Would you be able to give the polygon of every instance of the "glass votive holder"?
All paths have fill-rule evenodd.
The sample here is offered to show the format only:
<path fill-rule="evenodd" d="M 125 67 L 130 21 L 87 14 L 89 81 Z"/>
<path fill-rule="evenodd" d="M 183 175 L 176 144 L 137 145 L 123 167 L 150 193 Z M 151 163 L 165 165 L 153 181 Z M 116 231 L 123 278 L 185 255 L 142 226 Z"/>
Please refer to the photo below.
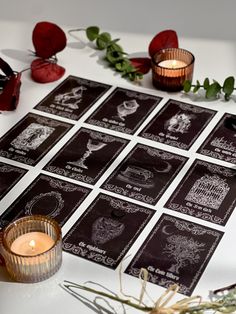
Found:
<path fill-rule="evenodd" d="M 193 81 L 192 80 L 194 65 L 195 58 L 192 53 L 184 49 L 178 48 L 169 48 L 160 50 L 153 56 L 152 61 L 152 76 L 153 84 L 157 89 L 161 90 L 174 92 L 175 91 L 179 91 L 183 89 L 183 84 L 185 80 Z"/>
<path fill-rule="evenodd" d="M 54 220 L 45 216 L 37 215 L 32 215 L 21 218 L 9 224 L 0 235 L 0 252 L 4 260 L 6 268 L 10 275 L 15 281 L 32 283 L 33 282 L 38 282 L 47 279 L 59 270 L 62 262 L 62 236 L 61 229 L 57 222 Z"/>

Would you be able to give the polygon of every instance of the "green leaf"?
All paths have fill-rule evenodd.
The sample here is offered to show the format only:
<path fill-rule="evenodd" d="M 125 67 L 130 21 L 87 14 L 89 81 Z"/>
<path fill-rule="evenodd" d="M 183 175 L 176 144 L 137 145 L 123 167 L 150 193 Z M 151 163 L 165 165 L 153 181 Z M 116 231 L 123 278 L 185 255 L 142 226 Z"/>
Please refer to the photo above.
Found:
<path fill-rule="evenodd" d="M 193 90 L 193 93 L 195 93 L 199 90 L 201 86 L 199 80 L 197 80 L 196 83 L 196 85 Z"/>
<path fill-rule="evenodd" d="M 98 36 L 96 40 L 96 44 L 98 48 L 98 49 L 102 50 L 106 48 L 107 48 L 107 47 L 111 40 L 111 35 L 109 33 L 105 32 L 103 33 L 102 33 Z"/>
<path fill-rule="evenodd" d="M 109 62 L 112 64 L 114 64 L 118 62 L 119 61 L 124 59 L 122 54 L 119 52 L 111 50 L 107 50 L 106 57 L 106 58 L 108 61 Z"/>
<path fill-rule="evenodd" d="M 206 91 L 206 97 L 207 99 L 211 99 L 216 98 L 221 90 L 221 87 L 219 83 L 215 81 L 214 83 L 210 84 Z"/>
<path fill-rule="evenodd" d="M 95 40 L 98 37 L 99 33 L 99 27 L 95 26 L 90 26 L 92 27 L 88 27 L 86 30 L 86 34 L 88 39 L 91 41 Z"/>
<path fill-rule="evenodd" d="M 223 92 L 225 93 L 226 97 L 230 96 L 233 93 L 234 89 L 234 85 L 235 81 L 234 77 L 230 76 L 231 77 L 226 78 L 223 85 Z"/>
<path fill-rule="evenodd" d="M 191 82 L 192 81 L 186 80 L 185 80 L 183 84 L 183 88 L 184 92 L 188 93 L 191 89 L 191 85 L 192 87 Z"/>
<path fill-rule="evenodd" d="M 210 78 L 205 78 L 203 85 L 204 89 L 207 90 L 210 84 L 209 79 Z"/>

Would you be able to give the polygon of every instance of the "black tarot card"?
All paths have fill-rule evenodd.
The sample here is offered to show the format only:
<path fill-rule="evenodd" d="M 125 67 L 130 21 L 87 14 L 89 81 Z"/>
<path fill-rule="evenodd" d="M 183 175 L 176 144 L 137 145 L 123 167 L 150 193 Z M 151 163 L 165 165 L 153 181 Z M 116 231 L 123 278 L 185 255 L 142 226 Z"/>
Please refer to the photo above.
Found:
<path fill-rule="evenodd" d="M 27 170 L 1 162 L 0 163 L 0 199 L 2 199 L 9 190 L 18 182 L 27 171 Z"/>
<path fill-rule="evenodd" d="M 236 189 L 236 170 L 225 167 L 197 159 L 186 174 L 175 191 L 167 202 L 165 206 L 170 209 L 176 211 L 221 225 L 225 225 L 235 207 L 236 203 L 235 193 Z"/>
<path fill-rule="evenodd" d="M 77 77 L 73 76 L 69 76 L 37 105 L 36 105 L 35 109 L 53 114 L 74 120 L 77 120 L 112 86 L 101 83 Z"/>
<path fill-rule="evenodd" d="M 212 132 L 201 146 L 198 151 L 198 153 L 218 159 L 226 161 L 231 163 L 236 164 L 236 116 L 231 114 L 226 113 L 219 122 Z"/>
<path fill-rule="evenodd" d="M 73 126 L 67 123 L 31 113 L 29 113 L 4 135 L 0 140 L 0 156 L 14 160 L 26 164 L 34 166 L 69 130 Z"/>
<path fill-rule="evenodd" d="M 95 111 L 87 120 L 87 123 L 110 129 L 124 133 L 130 134 L 134 134 L 137 129 L 143 122 L 151 111 L 159 104 L 162 99 L 161 97 L 154 96 L 142 93 L 121 88 L 116 88 L 104 102 Z"/>
<path fill-rule="evenodd" d="M 144 129 L 139 135 L 142 137 L 186 150 L 188 150 L 195 141 L 200 134 L 216 113 L 216 111 L 182 102 L 174 100 L 169 100 L 165 106 L 162 109 Z"/>
<path fill-rule="evenodd" d="M 63 248 L 65 251 L 110 268 L 115 269 L 141 232 L 154 214 L 154 210 L 139 206 L 132 203 L 109 196 L 100 193 L 93 202 L 65 236 L 63 239 Z"/>
<path fill-rule="evenodd" d="M 116 157 L 127 144 L 129 141 L 118 137 L 99 132 L 84 128 L 81 128 L 67 143 L 45 167 L 44 169 L 48 171 L 90 184 L 95 184 L 98 179 L 99 179 Z"/>
<path fill-rule="evenodd" d="M 155 205 L 170 184 L 186 162 L 188 158 L 183 156 L 141 144 L 137 144 L 123 161 L 105 182 L 102 186 L 102 188 L 149 204 Z"/>
<path fill-rule="evenodd" d="M 179 292 L 186 295 L 191 295 L 194 289 L 203 273 L 224 233 L 207 227 L 171 216 L 163 214 L 127 268 L 125 272 L 138 278 L 142 267 L 148 270 L 148 281 L 166 288 L 173 284 L 178 284 L 180 288 Z"/>
<path fill-rule="evenodd" d="M 91 190 L 87 188 L 55 178 L 41 174 L 32 182 L 29 186 L 16 200 L 0 217 L 0 227 L 3 228 L 15 219 L 28 215 L 45 215 L 51 218 L 53 218 L 62 226 L 69 218 L 79 206 Z"/>

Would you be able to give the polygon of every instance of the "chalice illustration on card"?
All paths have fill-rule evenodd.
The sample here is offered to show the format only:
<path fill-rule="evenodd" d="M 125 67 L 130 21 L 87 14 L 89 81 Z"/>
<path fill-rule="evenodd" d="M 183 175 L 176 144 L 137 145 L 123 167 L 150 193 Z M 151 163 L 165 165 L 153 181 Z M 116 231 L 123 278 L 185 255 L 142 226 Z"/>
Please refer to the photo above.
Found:
<path fill-rule="evenodd" d="M 85 163 L 88 157 L 94 152 L 100 150 L 105 146 L 107 145 L 107 144 L 98 140 L 92 139 L 88 139 L 87 145 L 87 149 L 84 154 L 79 160 L 75 161 L 69 161 L 68 164 L 72 164 L 72 165 L 80 167 L 84 169 L 88 169 L 88 168 Z"/>
<path fill-rule="evenodd" d="M 117 106 L 117 116 L 113 117 L 116 118 L 118 118 L 120 120 L 125 121 L 126 116 L 130 115 L 136 112 L 139 106 L 139 105 L 135 99 L 130 100 L 124 101 L 122 103 Z"/>

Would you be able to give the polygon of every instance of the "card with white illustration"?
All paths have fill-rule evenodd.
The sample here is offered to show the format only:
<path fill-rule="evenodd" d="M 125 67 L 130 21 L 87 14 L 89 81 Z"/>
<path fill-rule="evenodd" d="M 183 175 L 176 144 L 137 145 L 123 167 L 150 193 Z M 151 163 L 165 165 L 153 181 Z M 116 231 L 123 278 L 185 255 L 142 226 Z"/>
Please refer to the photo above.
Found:
<path fill-rule="evenodd" d="M 169 152 L 141 144 L 137 144 L 117 168 L 105 182 L 102 186 L 102 188 L 149 204 L 155 205 L 186 162 L 188 158 Z"/>
<path fill-rule="evenodd" d="M 52 177 L 46 175 L 40 174 L 25 190 L 16 200 L 15 202 L 6 209 L 0 217 L 0 228 L 4 227 L 14 220 L 27 215 L 45 215 L 56 220 L 62 227 L 71 215 L 75 212 L 91 190 L 85 187 Z"/>
<path fill-rule="evenodd" d="M 2 199 L 8 192 L 23 176 L 27 171 L 26 169 L 23 169 L 6 163 L 0 162 L 0 199 Z"/>
<path fill-rule="evenodd" d="M 99 194 L 85 212 L 68 232 L 63 239 L 63 249 L 65 251 L 86 259 L 110 268 L 115 269 L 154 214 L 154 210 L 137 205 L 120 199 L 103 194 Z"/>
<path fill-rule="evenodd" d="M 96 182 L 102 175 L 127 144 L 129 141 L 121 138 L 85 128 L 81 128 L 66 144 L 44 168 L 47 171 L 87 183 L 91 184 L 95 184 Z"/>
<path fill-rule="evenodd" d="M 70 129 L 72 125 L 67 123 L 31 113 L 29 113 L 4 135 L 0 140 L 0 156 L 7 158 L 26 164 L 34 166 Z"/>
<path fill-rule="evenodd" d="M 236 187 L 236 183 L 235 179 L 236 175 L 236 170 L 197 159 L 186 174 L 170 198 L 165 205 L 169 209 L 183 213 L 187 215 L 192 216 L 221 225 L 225 225 L 236 205 L 235 191 Z"/>
<path fill-rule="evenodd" d="M 74 76 L 69 76 L 37 105 L 36 105 L 35 109 L 74 120 L 78 120 L 101 96 L 111 88 L 111 86 L 106 84 L 85 79 Z"/>
<path fill-rule="evenodd" d="M 144 121 L 151 111 L 159 104 L 162 99 L 161 97 L 151 95 L 125 89 L 121 88 L 116 88 L 110 95 L 91 115 L 87 120 L 87 123 L 110 129 L 124 133 L 130 134 L 134 134 L 137 129 Z"/>
<path fill-rule="evenodd" d="M 145 268 L 148 272 L 148 281 L 154 284 L 167 288 L 171 285 L 176 284 L 179 286 L 179 293 L 190 296 L 201 277 L 223 235 L 223 232 L 178 218 L 169 215 L 163 214 L 148 236 L 127 268 L 125 273 L 139 278 L 141 268 Z"/>
<path fill-rule="evenodd" d="M 216 111 L 209 109 L 174 100 L 170 99 L 166 104 L 157 114 L 148 125 L 143 129 L 139 135 L 144 138 L 176 147 L 186 150 L 188 150 L 216 113 Z"/>
<path fill-rule="evenodd" d="M 207 137 L 205 141 L 201 146 L 198 151 L 198 153 L 218 159 L 226 161 L 231 163 L 236 164 L 236 115 L 231 115 L 233 114 L 226 113 L 219 122 L 214 129 L 211 134 Z"/>

